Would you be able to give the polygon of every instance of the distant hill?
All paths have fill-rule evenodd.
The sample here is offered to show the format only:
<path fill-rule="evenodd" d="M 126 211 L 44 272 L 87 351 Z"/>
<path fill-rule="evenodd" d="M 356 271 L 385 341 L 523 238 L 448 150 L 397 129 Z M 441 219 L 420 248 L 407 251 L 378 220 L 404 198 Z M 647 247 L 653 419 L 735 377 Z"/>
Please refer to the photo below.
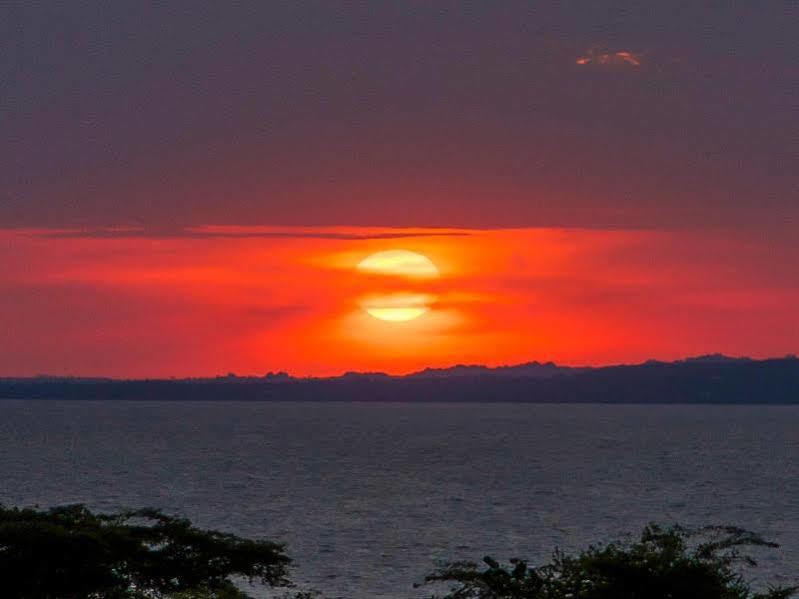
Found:
<path fill-rule="evenodd" d="M 753 360 L 748 357 L 730 357 L 717 353 L 710 354 L 687 358 L 677 361 L 677 363 L 703 363 L 707 364 L 714 363 L 749 362 Z"/>
<path fill-rule="evenodd" d="M 429 369 L 403 376 L 392 376 L 382 373 L 349 373 L 329 378 L 294 378 L 285 373 L 270 373 L 263 377 L 239 377 L 233 374 L 212 378 L 156 380 L 117 380 L 93 378 L 62 378 L 49 376 L 0 379 L 0 399 L 179 400 L 341 401 L 468 402 L 597 403 L 708 403 L 725 404 L 758 403 L 799 404 L 799 360 L 794 356 L 776 359 L 758 360 L 712 355 L 685 359 L 669 363 L 652 361 L 641 364 L 603 367 L 564 367 L 551 363 L 532 362 L 513 366 L 491 367 L 473 365 L 439 369 Z"/>
<path fill-rule="evenodd" d="M 570 374 L 587 370 L 587 368 L 579 368 L 559 366 L 552 362 L 542 363 L 536 361 L 517 365 L 489 367 L 481 365 L 458 365 L 447 368 L 427 368 L 421 371 L 405 376 L 407 377 L 428 378 L 464 377 L 485 376 L 512 376 L 542 378 L 550 378 L 554 376 Z"/>

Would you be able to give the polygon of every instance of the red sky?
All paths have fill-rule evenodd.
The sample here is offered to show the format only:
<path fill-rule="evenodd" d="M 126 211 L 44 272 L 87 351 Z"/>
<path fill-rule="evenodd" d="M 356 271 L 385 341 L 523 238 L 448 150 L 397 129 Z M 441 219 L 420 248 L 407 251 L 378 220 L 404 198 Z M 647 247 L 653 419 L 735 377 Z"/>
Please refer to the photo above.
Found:
<path fill-rule="evenodd" d="M 0 375 L 70 374 L 124 377 L 210 376 L 222 373 L 257 374 L 283 369 L 297 375 L 331 375 L 347 370 L 375 370 L 397 373 L 460 362 L 496 365 L 534 360 L 573 364 L 602 364 L 676 358 L 712 352 L 763 357 L 796 352 L 799 335 L 799 280 L 795 275 L 799 259 L 792 243 L 722 231 L 666 231 L 538 228 L 488 230 L 353 228 L 206 227 L 171 235 L 147 236 L 137 231 L 4 230 L 0 239 L 6 257 L 0 264 L 0 326 L 6 341 L 0 345 Z M 427 255 L 440 270 L 440 279 L 429 281 L 366 275 L 354 266 L 369 254 L 385 249 L 406 249 Z M 430 311 L 415 320 L 397 323 L 380 321 L 363 312 L 358 301 L 368 294 L 406 290 L 434 297 Z"/>

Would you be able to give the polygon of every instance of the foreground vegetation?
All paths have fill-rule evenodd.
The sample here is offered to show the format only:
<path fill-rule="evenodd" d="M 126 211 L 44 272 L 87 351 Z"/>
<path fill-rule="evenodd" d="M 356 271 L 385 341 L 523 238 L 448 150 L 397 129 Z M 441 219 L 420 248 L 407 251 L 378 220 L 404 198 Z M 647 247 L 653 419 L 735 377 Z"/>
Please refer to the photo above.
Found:
<path fill-rule="evenodd" d="M 285 598 L 308 599 L 316 594 L 293 590 L 289 574 L 290 559 L 280 543 L 249 540 L 232 535 L 195 527 L 187 520 L 170 516 L 156 510 L 140 510 L 111 514 L 95 514 L 79 504 L 45 510 L 0 508 L 0 596 L 6 599 L 248 599 L 248 595 L 235 586 L 237 578 L 283 590 Z M 740 573 L 740 567 L 756 565 L 744 552 L 749 547 L 777 547 L 751 532 L 732 527 L 708 527 L 696 530 L 649 525 L 637 541 L 590 547 L 574 557 L 556 551 L 550 563 L 536 568 L 517 558 L 505 566 L 486 556 L 484 565 L 464 562 L 450 563 L 426 577 L 425 584 L 450 586 L 443 599 L 787 599 L 795 594 L 798 588 L 774 588 L 755 593 Z"/>
<path fill-rule="evenodd" d="M 112 514 L 94 514 L 80 504 L 41 511 L 30 509 L 0 508 L 0 593 L 4 599 L 154 599 L 165 597 L 180 599 L 238 599 L 246 597 L 233 583 L 233 577 L 237 576 L 269 586 L 288 587 L 290 583 L 288 572 L 289 558 L 280 544 L 264 541 L 254 541 L 219 532 L 197 529 L 188 520 L 168 516 L 156 510 L 141 510 Z"/>
<path fill-rule="evenodd" d="M 597 547 L 590 547 L 572 558 L 556 550 L 550 564 L 531 569 L 525 561 L 513 559 L 508 566 L 503 566 L 490 557 L 484 558 L 485 566 L 464 562 L 450 564 L 425 578 L 428 583 L 448 583 L 453 586 L 445 599 L 776 599 L 785 599 L 795 594 L 798 587 L 773 588 L 761 593 L 754 593 L 740 572 L 740 566 L 755 566 L 755 561 L 741 550 L 750 547 L 778 547 L 754 534 L 736 527 L 707 527 L 693 531 L 677 526 L 665 529 L 655 525 L 646 527 L 638 540 L 631 543 L 614 543 Z"/>

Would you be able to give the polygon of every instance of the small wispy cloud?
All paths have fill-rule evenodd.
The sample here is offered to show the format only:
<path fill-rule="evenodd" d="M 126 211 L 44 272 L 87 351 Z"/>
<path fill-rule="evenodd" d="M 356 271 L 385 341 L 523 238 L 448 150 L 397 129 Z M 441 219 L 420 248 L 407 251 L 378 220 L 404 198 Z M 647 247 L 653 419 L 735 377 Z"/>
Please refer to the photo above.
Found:
<path fill-rule="evenodd" d="M 619 51 L 613 52 L 592 48 L 583 56 L 576 59 L 576 64 L 581 65 L 627 65 L 635 67 L 640 66 L 643 60 L 643 55 L 640 53 L 636 53 L 628 51 Z"/>

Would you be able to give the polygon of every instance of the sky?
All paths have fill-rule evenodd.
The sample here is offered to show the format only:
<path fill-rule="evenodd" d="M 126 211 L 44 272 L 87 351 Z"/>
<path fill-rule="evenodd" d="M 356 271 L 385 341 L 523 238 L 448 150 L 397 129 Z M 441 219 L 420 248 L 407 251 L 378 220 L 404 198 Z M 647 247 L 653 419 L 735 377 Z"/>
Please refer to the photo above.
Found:
<path fill-rule="evenodd" d="M 798 335 L 799 209 L 799 7 L 793 2 L 731 3 L 533 2 L 317 2 L 98 3 L 4 2 L 0 10 L 0 334 L 0 376 L 42 373 L 123 376 L 190 376 L 287 370 L 301 375 L 360 370 L 399 372 L 463 362 L 498 364 L 534 360 L 602 364 L 721 351 L 763 357 L 796 351 Z M 428 256 L 440 273 L 433 281 L 363 273 L 356 265 L 372 253 L 402 248 Z M 426 313 L 408 322 L 383 322 L 364 311 L 364 298 L 388 291 L 424 295 Z"/>

